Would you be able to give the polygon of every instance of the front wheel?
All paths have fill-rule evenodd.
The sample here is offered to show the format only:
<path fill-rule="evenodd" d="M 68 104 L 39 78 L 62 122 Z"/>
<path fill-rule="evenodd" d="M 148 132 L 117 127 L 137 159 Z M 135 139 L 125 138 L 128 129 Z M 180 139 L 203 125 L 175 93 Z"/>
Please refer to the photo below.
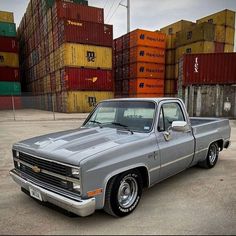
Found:
<path fill-rule="evenodd" d="M 114 177 L 110 180 L 107 186 L 105 203 L 104 210 L 109 214 L 114 215 L 112 216 L 122 217 L 127 215 L 131 213 L 137 206 L 140 200 L 142 193 L 142 188 L 143 186 L 141 174 L 136 170 L 130 170 Z"/>
<path fill-rule="evenodd" d="M 199 163 L 199 166 L 207 169 L 213 168 L 216 164 L 218 160 L 219 152 L 219 148 L 217 143 L 212 143 L 214 144 L 211 144 L 208 150 L 208 153 L 206 159 L 202 162 Z"/>

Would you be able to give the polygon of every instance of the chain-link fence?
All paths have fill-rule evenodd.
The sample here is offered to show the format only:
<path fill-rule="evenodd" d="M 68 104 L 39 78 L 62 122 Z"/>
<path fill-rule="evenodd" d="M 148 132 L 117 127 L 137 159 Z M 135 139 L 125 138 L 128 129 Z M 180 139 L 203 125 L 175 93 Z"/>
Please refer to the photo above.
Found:
<path fill-rule="evenodd" d="M 0 96 L 0 121 L 7 121 L 11 120 L 16 121 L 24 120 L 28 121 L 33 120 L 46 120 L 81 119 L 85 119 L 88 115 L 88 113 L 81 113 L 77 112 L 71 113 L 62 112 L 63 110 L 63 105 L 56 95 L 50 94 L 40 95 L 36 96 L 29 93 L 25 93 L 20 96 Z"/>

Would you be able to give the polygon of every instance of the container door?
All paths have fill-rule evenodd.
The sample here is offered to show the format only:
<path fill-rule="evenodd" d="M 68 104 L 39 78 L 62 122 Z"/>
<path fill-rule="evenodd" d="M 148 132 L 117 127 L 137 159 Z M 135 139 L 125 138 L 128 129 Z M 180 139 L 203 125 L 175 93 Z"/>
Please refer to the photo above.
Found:
<path fill-rule="evenodd" d="M 174 101 L 176 102 L 165 102 L 160 105 L 157 136 L 157 141 L 159 149 L 159 154 L 161 159 L 160 174 L 160 178 L 164 179 L 177 173 L 185 169 L 189 166 L 193 159 L 194 153 L 194 140 L 191 129 L 189 132 L 184 132 L 169 130 L 168 129 L 171 125 L 173 121 L 187 121 L 187 117 L 185 117 L 181 103 Z M 166 136 L 167 130 L 170 135 Z"/>

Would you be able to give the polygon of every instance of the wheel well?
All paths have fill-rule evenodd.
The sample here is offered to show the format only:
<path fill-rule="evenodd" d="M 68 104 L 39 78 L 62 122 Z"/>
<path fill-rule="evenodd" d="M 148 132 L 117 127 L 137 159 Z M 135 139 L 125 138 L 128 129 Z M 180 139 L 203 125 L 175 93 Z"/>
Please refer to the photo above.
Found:
<path fill-rule="evenodd" d="M 143 187 L 146 188 L 149 186 L 149 178 L 147 169 L 144 167 L 139 167 L 137 168 L 136 168 L 140 173 L 142 177 L 143 183 Z"/>
<path fill-rule="evenodd" d="M 219 140 L 215 142 L 217 143 L 219 148 L 220 148 L 220 151 L 224 150 L 223 149 L 223 140 Z"/>

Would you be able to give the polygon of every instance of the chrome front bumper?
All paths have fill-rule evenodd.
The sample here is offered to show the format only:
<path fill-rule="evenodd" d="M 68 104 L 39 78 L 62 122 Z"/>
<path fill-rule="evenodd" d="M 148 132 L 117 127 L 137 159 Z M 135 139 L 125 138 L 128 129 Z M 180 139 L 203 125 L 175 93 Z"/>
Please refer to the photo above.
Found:
<path fill-rule="evenodd" d="M 16 183 L 28 191 L 30 187 L 35 189 L 41 193 L 42 199 L 45 202 L 49 202 L 53 204 L 76 214 L 77 215 L 84 217 L 85 216 L 91 215 L 95 210 L 95 198 L 91 198 L 86 200 L 81 199 L 77 201 L 68 198 L 56 193 L 45 189 L 36 185 L 29 180 L 23 177 L 18 174 L 13 170 L 11 170 L 10 173 L 11 176 Z"/>

